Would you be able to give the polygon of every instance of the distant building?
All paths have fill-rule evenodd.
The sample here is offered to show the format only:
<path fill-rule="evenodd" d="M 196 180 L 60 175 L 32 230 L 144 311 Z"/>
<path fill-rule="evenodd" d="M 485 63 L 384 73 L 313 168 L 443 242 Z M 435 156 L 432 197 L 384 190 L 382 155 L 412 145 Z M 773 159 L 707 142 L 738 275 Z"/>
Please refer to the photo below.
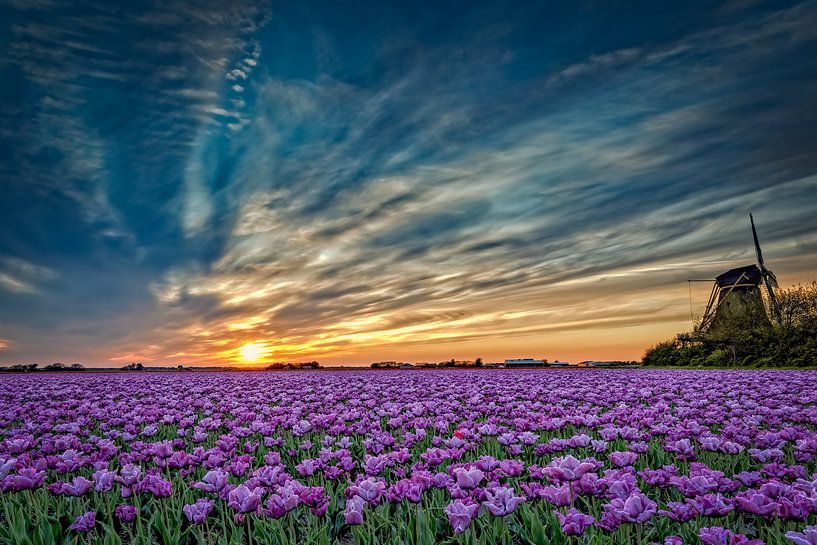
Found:
<path fill-rule="evenodd" d="M 504 363 L 505 367 L 544 367 L 548 364 L 546 360 L 529 358 L 519 358 L 515 359 L 506 359 Z"/>
<path fill-rule="evenodd" d="M 569 367 L 572 365 L 571 364 L 567 362 L 557 361 L 559 360 L 552 362 L 548 362 L 547 365 L 549 367 Z"/>
<path fill-rule="evenodd" d="M 624 365 L 628 364 L 628 362 L 622 361 L 583 361 L 578 364 L 579 367 L 612 367 Z"/>
<path fill-rule="evenodd" d="M 414 365 L 410 363 L 401 363 L 399 366 L 400 369 L 413 369 L 414 367 Z"/>

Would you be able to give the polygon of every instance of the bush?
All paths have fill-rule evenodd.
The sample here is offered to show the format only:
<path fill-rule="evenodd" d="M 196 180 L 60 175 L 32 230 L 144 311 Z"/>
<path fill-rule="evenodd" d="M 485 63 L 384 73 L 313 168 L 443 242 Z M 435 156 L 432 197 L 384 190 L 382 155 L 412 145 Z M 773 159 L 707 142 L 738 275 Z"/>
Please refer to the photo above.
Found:
<path fill-rule="evenodd" d="M 712 366 L 719 367 L 728 365 L 733 363 L 732 354 L 728 351 L 724 349 L 715 349 L 706 357 L 704 361 L 706 366 Z"/>

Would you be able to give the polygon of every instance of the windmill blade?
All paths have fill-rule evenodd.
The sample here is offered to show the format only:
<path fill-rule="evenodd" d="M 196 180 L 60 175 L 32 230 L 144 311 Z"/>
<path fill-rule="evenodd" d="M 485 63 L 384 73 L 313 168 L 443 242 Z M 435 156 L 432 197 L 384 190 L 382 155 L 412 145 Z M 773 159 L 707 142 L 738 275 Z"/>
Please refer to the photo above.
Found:
<path fill-rule="evenodd" d="M 774 290 L 777 285 L 777 282 L 773 275 L 769 270 L 769 274 L 764 274 L 763 277 L 764 284 L 766 288 L 772 313 L 774 319 L 779 320 L 780 316 L 780 309 Z M 771 282 L 774 278 L 774 284 Z"/>
<path fill-rule="evenodd" d="M 750 212 L 750 219 L 757 258 L 758 264 L 761 271 L 765 271 L 765 267 L 763 258 L 757 234 L 752 214 Z"/>
<path fill-rule="evenodd" d="M 779 288 L 779 285 L 776 276 L 772 271 L 767 269 L 763 272 L 767 277 L 774 288 Z"/>

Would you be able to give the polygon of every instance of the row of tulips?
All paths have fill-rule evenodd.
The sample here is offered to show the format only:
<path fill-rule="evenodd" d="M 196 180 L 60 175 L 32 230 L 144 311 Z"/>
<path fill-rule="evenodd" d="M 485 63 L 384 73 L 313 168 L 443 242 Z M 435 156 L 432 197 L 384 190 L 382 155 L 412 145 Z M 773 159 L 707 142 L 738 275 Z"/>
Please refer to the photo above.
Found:
<path fill-rule="evenodd" d="M 817 401 L 816 373 L 798 372 L 476 370 L 472 371 L 132 374 L 5 376 L 0 379 L 0 543 L 40 545 L 78 543 L 326 543 L 555 543 L 764 544 L 817 544 Z"/>

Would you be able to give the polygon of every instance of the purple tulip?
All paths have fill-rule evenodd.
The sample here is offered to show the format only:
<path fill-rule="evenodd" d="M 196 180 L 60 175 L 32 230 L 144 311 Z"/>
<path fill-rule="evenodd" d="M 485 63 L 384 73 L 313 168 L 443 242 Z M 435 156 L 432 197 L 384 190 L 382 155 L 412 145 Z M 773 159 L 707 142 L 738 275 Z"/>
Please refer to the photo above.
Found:
<path fill-rule="evenodd" d="M 473 469 L 457 468 L 452 471 L 457 481 L 457 485 L 464 490 L 468 490 L 476 488 L 484 478 L 484 472 L 475 468 Z"/>
<path fill-rule="evenodd" d="M 563 534 L 567 536 L 581 536 L 595 521 L 594 517 L 582 513 L 575 508 L 571 508 L 565 515 L 559 512 L 556 513 Z"/>
<path fill-rule="evenodd" d="M 358 496 L 368 503 L 377 505 L 386 487 L 385 483 L 370 478 L 362 481 L 357 485 L 350 487 L 350 493 Z"/>
<path fill-rule="evenodd" d="M 788 531 L 785 535 L 786 537 L 794 543 L 794 545 L 817 545 L 817 525 L 815 526 L 809 526 L 805 527 L 803 532 Z"/>
<path fill-rule="evenodd" d="M 635 492 L 625 499 L 619 498 L 613 499 L 610 504 L 603 506 L 621 522 L 638 523 L 643 523 L 649 520 L 656 512 L 658 505 L 640 492 Z"/>
<path fill-rule="evenodd" d="M 689 503 L 677 502 L 668 502 L 667 504 L 668 510 L 664 510 L 658 511 L 659 514 L 668 518 L 673 521 L 683 523 L 696 518 L 700 513 L 698 509 L 693 505 Z"/>
<path fill-rule="evenodd" d="M 17 471 L 16 474 L 7 475 L 2 482 L 2 491 L 15 491 L 32 490 L 40 487 L 44 484 L 46 477 L 46 472 L 37 470 L 33 468 L 25 468 Z"/>
<path fill-rule="evenodd" d="M 172 494 L 172 482 L 162 479 L 160 474 L 148 472 L 141 481 L 136 484 L 133 489 L 136 493 L 141 494 L 148 493 L 158 498 L 170 497 Z"/>
<path fill-rule="evenodd" d="M 763 494 L 755 491 L 749 491 L 736 495 L 734 499 L 735 506 L 741 511 L 765 517 L 770 517 L 779 509 L 780 504 Z"/>
<path fill-rule="evenodd" d="M 229 475 L 220 469 L 216 469 L 207 472 L 203 477 L 201 482 L 196 482 L 191 485 L 192 487 L 205 492 L 211 493 L 215 493 L 219 492 L 227 486 Z"/>
<path fill-rule="evenodd" d="M 120 468 L 118 479 L 124 486 L 131 487 L 135 485 L 140 479 L 142 471 L 140 467 L 133 464 L 126 464 Z"/>
<path fill-rule="evenodd" d="M 515 477 L 519 476 L 524 472 L 525 468 L 525 464 L 518 460 L 509 460 L 501 460 L 499 463 L 499 468 L 506 476 L 511 477 Z"/>
<path fill-rule="evenodd" d="M 261 488 L 250 489 L 246 485 L 242 484 L 232 490 L 228 494 L 228 503 L 229 507 L 240 514 L 242 514 L 256 511 L 260 505 L 263 489 Z"/>
<path fill-rule="evenodd" d="M 114 512 L 116 518 L 121 522 L 126 524 L 132 522 L 136 517 L 138 512 L 135 506 L 131 505 L 117 505 Z"/>
<path fill-rule="evenodd" d="M 93 476 L 94 477 L 95 489 L 98 492 L 107 492 L 112 490 L 117 475 L 115 471 L 108 471 L 104 469 L 95 472 Z"/>
<path fill-rule="evenodd" d="M 272 493 L 266 503 L 267 509 L 266 513 L 273 518 L 280 518 L 295 508 L 301 503 L 301 499 L 292 486 L 281 486 L 277 487 L 276 491 Z"/>
<path fill-rule="evenodd" d="M 621 467 L 630 466 L 634 464 L 638 457 L 637 453 L 626 451 L 619 451 L 610 453 L 609 457 L 612 464 L 616 467 Z"/>
<path fill-rule="evenodd" d="M 752 540 L 741 534 L 736 534 L 729 530 L 719 527 L 711 527 L 707 528 L 701 528 L 699 532 L 699 536 L 703 545 L 764 545 L 763 540 Z"/>
<path fill-rule="evenodd" d="M 571 455 L 553 459 L 551 463 L 542 470 L 547 474 L 558 481 L 573 482 L 579 480 L 584 475 L 595 470 L 595 466 L 591 463 L 587 462 L 582 462 Z"/>
<path fill-rule="evenodd" d="M 183 506 L 182 510 L 189 522 L 198 525 L 204 523 L 213 508 L 213 501 L 205 499 L 199 499 L 193 504 L 187 504 Z"/>
<path fill-rule="evenodd" d="M 64 483 L 62 486 L 62 493 L 69 496 L 80 497 L 88 493 L 93 488 L 94 482 L 79 476 L 73 479 L 71 483 Z"/>
<path fill-rule="evenodd" d="M 359 525 L 363 523 L 363 510 L 366 502 L 359 496 L 356 495 L 348 499 L 347 498 L 344 513 L 344 519 L 347 525 Z"/>
<path fill-rule="evenodd" d="M 449 523 L 456 534 L 462 534 L 470 525 L 472 519 L 476 517 L 480 506 L 473 504 L 466 504 L 459 500 L 456 500 L 445 507 L 444 511 L 448 517 Z"/>
<path fill-rule="evenodd" d="M 516 496 L 513 488 L 505 487 L 498 487 L 494 489 L 485 489 L 486 499 L 483 504 L 493 516 L 505 516 L 512 513 L 520 503 L 525 502 L 525 497 L 521 496 Z"/>
<path fill-rule="evenodd" d="M 77 517 L 73 523 L 69 527 L 69 529 L 84 533 L 89 531 L 95 527 L 96 521 L 95 516 L 96 516 L 95 512 L 91 511 Z"/>
<path fill-rule="evenodd" d="M 319 464 L 315 460 L 311 459 L 306 459 L 300 462 L 296 467 L 296 470 L 300 476 L 309 476 L 314 475 L 319 468 Z"/>

